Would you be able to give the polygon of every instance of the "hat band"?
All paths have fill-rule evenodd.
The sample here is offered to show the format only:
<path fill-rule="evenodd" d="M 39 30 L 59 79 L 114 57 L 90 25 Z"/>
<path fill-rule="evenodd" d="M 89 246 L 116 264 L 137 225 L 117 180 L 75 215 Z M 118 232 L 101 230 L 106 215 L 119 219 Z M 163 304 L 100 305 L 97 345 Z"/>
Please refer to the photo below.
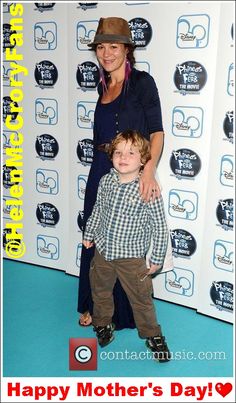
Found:
<path fill-rule="evenodd" d="M 124 35 L 106 34 L 97 34 L 94 39 L 93 43 L 89 44 L 91 45 L 105 42 L 103 43 L 110 42 L 108 43 L 116 42 L 128 44 L 133 44 L 133 43 L 130 37 Z"/>

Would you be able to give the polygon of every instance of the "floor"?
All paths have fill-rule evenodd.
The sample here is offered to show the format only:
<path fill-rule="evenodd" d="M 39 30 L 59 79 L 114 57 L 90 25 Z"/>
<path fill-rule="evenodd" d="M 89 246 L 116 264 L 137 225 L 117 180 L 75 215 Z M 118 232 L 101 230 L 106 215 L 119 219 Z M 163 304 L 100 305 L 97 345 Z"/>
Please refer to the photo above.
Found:
<path fill-rule="evenodd" d="M 115 332 L 115 340 L 108 346 L 103 349 L 98 348 L 98 367 L 96 371 L 81 371 L 69 370 L 69 338 L 95 338 L 92 326 L 85 328 L 78 326 L 78 313 L 76 312 L 78 279 L 63 272 L 4 259 L 3 266 L 3 373 L 4 377 L 69 377 L 80 376 L 103 377 L 137 376 L 180 377 L 229 377 L 233 375 L 233 328 L 231 324 L 199 314 L 194 310 L 156 299 L 154 301 L 159 320 L 171 351 L 172 358 L 170 362 L 161 364 L 143 355 L 146 350 L 144 341 L 139 338 L 136 330 L 127 329 Z"/>

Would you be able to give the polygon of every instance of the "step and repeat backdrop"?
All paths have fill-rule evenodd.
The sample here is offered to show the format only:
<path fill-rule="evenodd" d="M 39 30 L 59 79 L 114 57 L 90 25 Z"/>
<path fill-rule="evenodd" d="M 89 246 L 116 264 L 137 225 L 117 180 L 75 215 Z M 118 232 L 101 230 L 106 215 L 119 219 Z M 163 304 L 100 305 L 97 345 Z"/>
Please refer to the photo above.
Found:
<path fill-rule="evenodd" d="M 100 17 L 119 16 L 128 20 L 135 43 L 136 68 L 147 71 L 154 77 L 160 94 L 165 134 L 165 148 L 158 170 L 169 225 L 174 264 L 173 270 L 158 275 L 154 280 L 154 297 L 193 308 L 202 313 L 232 323 L 233 301 L 233 206 L 234 157 L 233 153 L 234 93 L 234 43 L 233 2 L 130 2 L 108 2 L 2 3 L 3 25 L 2 76 L 3 86 L 2 112 L 3 128 L 3 237 L 4 257 L 11 258 L 7 237 L 15 234 L 11 250 L 17 260 L 64 271 L 75 276 L 79 275 L 83 222 L 83 204 L 87 178 L 93 157 L 93 127 L 99 77 L 99 69 L 95 55 L 87 46 L 93 39 Z"/>

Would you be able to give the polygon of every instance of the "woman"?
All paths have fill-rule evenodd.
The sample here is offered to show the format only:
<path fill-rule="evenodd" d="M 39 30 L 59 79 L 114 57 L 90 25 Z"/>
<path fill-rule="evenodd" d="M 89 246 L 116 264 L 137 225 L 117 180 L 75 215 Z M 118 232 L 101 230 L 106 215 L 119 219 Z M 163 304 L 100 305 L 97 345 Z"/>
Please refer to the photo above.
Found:
<path fill-rule="evenodd" d="M 122 18 L 114 17 L 100 19 L 93 43 L 88 44 L 95 52 L 100 66 L 101 80 L 98 86 L 99 98 L 96 107 L 94 119 L 94 156 L 87 183 L 84 206 L 84 219 L 85 223 L 91 214 L 96 198 L 98 184 L 101 177 L 109 172 L 112 165 L 105 150 L 106 146 L 116 134 L 127 129 L 139 130 L 151 143 L 151 160 L 147 163 L 140 179 L 140 194 L 145 201 L 158 197 L 160 191 L 155 178 L 155 171 L 162 152 L 164 135 L 163 131 L 160 102 L 157 89 L 154 80 L 148 73 L 139 71 L 134 68 L 135 61 L 133 53 L 134 47 L 128 22 Z M 81 256 L 80 280 L 78 304 L 78 310 L 81 314 L 79 324 L 83 326 L 91 325 L 93 308 L 89 278 L 90 263 L 94 253 L 94 248 L 87 249 L 83 246 Z M 121 284 L 117 281 L 113 292 L 115 308 L 113 319 L 116 329 L 134 328 L 135 324 L 131 307 Z"/>

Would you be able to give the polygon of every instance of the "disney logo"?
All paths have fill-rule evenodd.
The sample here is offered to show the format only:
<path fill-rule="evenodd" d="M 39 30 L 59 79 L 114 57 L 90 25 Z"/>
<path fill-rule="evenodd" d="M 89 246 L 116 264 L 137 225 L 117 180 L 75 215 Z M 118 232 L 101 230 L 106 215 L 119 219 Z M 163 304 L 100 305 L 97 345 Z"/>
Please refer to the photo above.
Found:
<path fill-rule="evenodd" d="M 40 247 L 40 251 L 43 253 L 47 253 L 46 254 L 50 253 L 50 250 L 48 248 L 44 247 Z"/>
<path fill-rule="evenodd" d="M 80 43 L 84 45 L 89 45 L 87 44 L 91 43 L 91 39 L 87 39 L 83 37 L 80 37 L 79 39 Z"/>
<path fill-rule="evenodd" d="M 180 33 L 180 39 L 184 41 L 194 41 L 196 38 L 197 37 L 188 33 Z"/>
<path fill-rule="evenodd" d="M 228 258 L 224 256 L 216 255 L 217 258 L 220 263 L 224 263 L 225 264 L 230 265 L 232 264 L 232 260 L 231 260 Z"/>
<path fill-rule="evenodd" d="M 226 179 L 233 180 L 234 177 L 232 171 L 229 172 L 225 171 L 224 172 L 224 176 Z"/>
<path fill-rule="evenodd" d="M 6 214 L 10 214 L 11 208 L 11 207 L 15 207 L 16 209 L 16 206 L 12 206 L 8 205 L 10 206 L 6 206 L 3 208 L 3 212 Z"/>
<path fill-rule="evenodd" d="M 88 123 L 92 120 L 88 118 L 80 115 L 79 117 L 81 121 L 81 122 Z"/>
<path fill-rule="evenodd" d="M 179 289 L 183 286 L 179 284 L 174 282 L 174 281 L 169 280 L 169 285 L 175 288 L 179 288 Z"/>
<path fill-rule="evenodd" d="M 171 206 L 175 212 L 176 211 L 180 212 L 184 212 L 187 210 L 185 208 L 181 207 L 178 205 L 172 204 Z"/>
<path fill-rule="evenodd" d="M 38 44 L 47 44 L 48 42 L 48 40 L 47 39 L 43 37 L 39 38 L 37 36 L 37 40 Z"/>
<path fill-rule="evenodd" d="M 38 117 L 44 119 L 49 117 L 49 115 L 47 113 L 43 112 L 38 112 L 37 115 Z"/>
<path fill-rule="evenodd" d="M 182 130 L 189 130 L 190 128 L 191 127 L 186 124 L 187 123 L 181 122 L 182 123 L 175 122 L 175 125 L 177 129 Z"/>
<path fill-rule="evenodd" d="M 38 183 L 39 187 L 47 189 L 45 188 L 49 188 L 49 185 L 45 182 L 39 181 Z"/>

